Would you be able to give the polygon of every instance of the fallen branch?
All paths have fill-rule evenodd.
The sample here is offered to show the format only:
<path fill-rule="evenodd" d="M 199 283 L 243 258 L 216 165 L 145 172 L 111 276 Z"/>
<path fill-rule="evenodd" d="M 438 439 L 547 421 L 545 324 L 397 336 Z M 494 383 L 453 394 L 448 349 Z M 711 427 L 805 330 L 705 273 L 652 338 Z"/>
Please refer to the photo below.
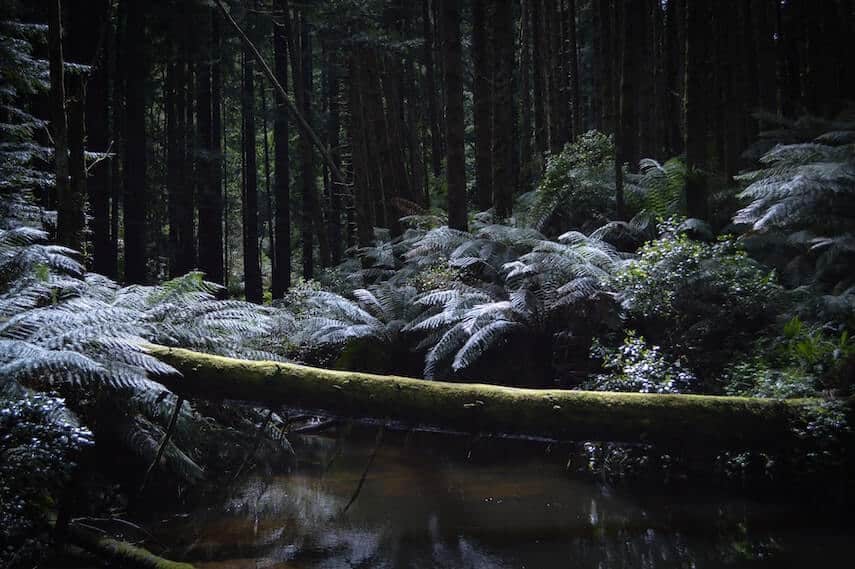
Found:
<path fill-rule="evenodd" d="M 417 428 L 438 428 L 444 430 L 500 436 L 536 437 L 554 440 L 587 440 L 660 443 L 675 446 L 707 444 L 731 448 L 786 445 L 793 441 L 793 426 L 804 424 L 805 411 L 821 401 L 817 399 L 782 400 L 734 397 L 523 389 L 484 384 L 454 383 L 322 369 L 288 363 L 240 360 L 147 344 L 146 349 L 181 372 L 182 376 L 160 377 L 158 381 L 186 398 L 250 400 L 265 405 L 286 405 L 306 410 L 319 410 L 338 417 L 400 423 Z"/>
<path fill-rule="evenodd" d="M 104 560 L 108 561 L 110 567 L 124 567 L 146 569 L 194 569 L 193 565 L 169 560 L 158 556 L 142 548 L 123 541 L 119 541 L 76 524 L 71 524 L 69 531 L 70 540 L 76 545 Z"/>

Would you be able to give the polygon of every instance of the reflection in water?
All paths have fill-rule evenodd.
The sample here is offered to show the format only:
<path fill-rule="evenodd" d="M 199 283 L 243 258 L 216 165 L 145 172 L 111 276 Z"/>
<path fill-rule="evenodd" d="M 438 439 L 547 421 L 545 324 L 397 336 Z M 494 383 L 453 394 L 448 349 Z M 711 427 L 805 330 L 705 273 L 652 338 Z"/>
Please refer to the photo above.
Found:
<path fill-rule="evenodd" d="M 379 451 L 358 498 L 345 515 L 341 513 L 357 485 L 373 447 L 370 433 L 362 440 L 336 441 L 314 437 L 298 451 L 300 463 L 292 475 L 250 477 L 215 495 L 199 499 L 188 513 L 155 512 L 151 528 L 159 540 L 172 546 L 171 556 L 192 561 L 200 568 L 218 569 L 269 568 L 530 568 L 553 567 L 636 568 L 802 567 L 819 561 L 835 567 L 835 559 L 846 559 L 847 528 L 808 530 L 818 519 L 785 504 L 763 504 L 694 495 L 645 494 L 614 490 L 568 476 L 557 453 L 545 456 L 542 445 L 493 441 L 479 442 L 472 453 L 466 440 L 436 435 L 389 435 Z"/>

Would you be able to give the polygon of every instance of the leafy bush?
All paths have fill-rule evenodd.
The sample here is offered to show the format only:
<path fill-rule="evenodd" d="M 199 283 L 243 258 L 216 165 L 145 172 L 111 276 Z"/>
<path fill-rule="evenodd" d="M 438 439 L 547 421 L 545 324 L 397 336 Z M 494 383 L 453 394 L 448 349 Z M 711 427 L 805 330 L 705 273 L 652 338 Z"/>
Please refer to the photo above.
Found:
<path fill-rule="evenodd" d="M 81 426 L 65 406 L 63 400 L 43 394 L 24 393 L 12 398 L 0 397 L 0 545 L 0 565 L 8 568 L 33 566 L 43 554 L 49 540 L 49 515 L 70 478 L 80 451 L 92 443 L 91 433 Z"/>
<path fill-rule="evenodd" d="M 780 288 L 775 282 L 775 276 L 737 248 L 733 241 L 725 240 L 710 244 L 693 241 L 684 235 L 666 234 L 663 238 L 650 242 L 641 249 L 639 257 L 623 266 L 612 281 L 612 286 L 618 291 L 632 326 L 637 327 L 644 335 L 676 356 L 685 356 L 695 372 L 711 376 L 731 354 L 749 348 L 758 332 L 771 323 L 780 300 Z"/>
<path fill-rule="evenodd" d="M 678 361 L 671 361 L 664 355 L 659 347 L 648 345 L 644 338 L 636 335 L 634 331 L 628 331 L 622 345 L 617 348 L 606 348 L 596 341 L 592 347 L 591 356 L 602 360 L 602 365 L 609 373 L 596 375 L 582 385 L 583 389 L 602 391 L 637 392 L 644 393 L 684 393 L 692 390 L 696 381 L 695 376 Z"/>
<path fill-rule="evenodd" d="M 855 351 L 855 345 L 846 331 L 836 333 L 803 323 L 795 316 L 784 325 L 779 335 L 759 340 L 751 357 L 728 367 L 723 375 L 726 392 L 737 395 L 784 398 L 817 396 L 821 390 L 833 388 L 844 390 L 851 388 L 851 380 L 848 376 Z"/>

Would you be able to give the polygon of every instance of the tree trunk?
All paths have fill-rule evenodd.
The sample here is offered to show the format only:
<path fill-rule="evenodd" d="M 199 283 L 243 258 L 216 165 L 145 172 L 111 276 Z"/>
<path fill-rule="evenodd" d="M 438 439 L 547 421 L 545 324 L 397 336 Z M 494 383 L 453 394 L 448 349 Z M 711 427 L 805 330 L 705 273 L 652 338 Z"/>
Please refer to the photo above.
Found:
<path fill-rule="evenodd" d="M 199 159 L 200 181 L 198 208 L 199 223 L 198 232 L 198 245 L 199 267 L 211 282 L 223 283 L 223 262 L 222 227 L 223 219 L 220 136 L 222 118 L 220 109 L 221 99 L 221 75 L 219 59 L 219 20 L 210 8 L 201 12 L 201 60 L 197 74 L 198 110 L 197 122 L 201 152 Z"/>
<path fill-rule="evenodd" d="M 533 58 L 533 90 L 535 142 L 536 150 L 540 157 L 548 150 L 548 126 L 544 102 L 547 96 L 547 91 L 545 71 L 546 64 L 544 58 L 547 52 L 544 48 L 545 44 L 543 25 L 541 14 L 543 10 L 542 0 L 530 0 L 529 16 L 531 35 L 531 46 Z"/>
<path fill-rule="evenodd" d="M 257 164 L 255 109 L 254 60 L 249 50 L 243 49 L 243 84 L 242 103 L 244 176 L 245 180 L 243 192 L 243 235 L 245 294 L 247 302 L 262 303 L 263 296 L 258 239 L 259 232 L 258 221 Z"/>
<path fill-rule="evenodd" d="M 580 83 L 578 53 L 578 44 L 576 22 L 576 0 L 567 0 L 564 15 L 565 43 L 565 58 L 568 68 L 568 83 L 569 105 L 571 120 L 570 137 L 572 141 L 582 133 L 582 102 L 580 90 Z"/>
<path fill-rule="evenodd" d="M 87 193 L 87 176 L 85 158 L 85 116 L 86 78 L 81 72 L 71 76 L 69 82 L 71 94 L 67 102 L 69 166 L 70 178 L 67 195 L 60 203 L 60 210 L 66 214 L 58 218 L 65 223 L 59 223 L 58 242 L 87 254 L 84 235 L 85 227 L 85 200 Z"/>
<path fill-rule="evenodd" d="M 493 91 L 492 87 L 493 69 L 490 58 L 490 40 L 488 8 L 486 0 L 474 0 L 472 6 L 472 50 L 473 72 L 473 113 L 475 144 L 475 179 L 477 206 L 482 211 L 488 210 L 493 205 L 492 164 L 493 153 L 492 149 L 493 135 L 492 129 Z"/>
<path fill-rule="evenodd" d="M 301 137 L 300 151 L 301 159 L 300 175 L 302 194 L 301 229 L 303 277 L 308 280 L 314 277 L 314 245 L 315 193 L 315 180 L 312 148 L 306 137 Z M 299 28 L 299 67 L 294 70 L 299 76 L 299 80 L 295 80 L 295 88 L 299 90 L 298 102 L 306 120 L 311 124 L 312 120 L 312 103 L 311 99 L 312 61 L 309 27 L 304 15 L 300 15 Z"/>
<path fill-rule="evenodd" d="M 291 277 L 290 173 L 289 144 L 289 127 L 286 104 L 277 91 L 276 96 L 277 105 L 273 128 L 274 144 L 274 183 L 275 205 L 275 228 L 276 234 L 274 256 L 276 260 L 272 274 L 272 298 L 281 298 L 290 287 Z M 287 89 L 288 82 L 287 47 L 286 29 L 284 20 L 289 18 L 287 0 L 277 0 L 275 7 L 278 13 L 273 32 L 274 62 L 276 77 L 283 88 Z"/>
<path fill-rule="evenodd" d="M 530 21 L 530 15 L 532 0 L 522 0 L 522 11 L 520 24 L 521 28 L 520 35 L 520 63 L 519 72 L 521 80 L 520 89 L 521 124 L 520 141 L 520 180 L 521 192 L 525 193 L 531 190 L 532 176 L 532 118 L 531 75 L 531 51 L 532 37 Z"/>
<path fill-rule="evenodd" d="M 686 187 L 687 214 L 692 218 L 707 219 L 707 204 L 705 174 L 706 166 L 706 144 L 707 132 L 706 127 L 709 115 L 708 90 L 708 65 L 706 49 L 710 38 L 710 8 L 709 0 L 689 0 L 686 5 L 686 92 L 685 96 L 686 114 L 686 133 L 685 144 L 688 173 Z"/>
<path fill-rule="evenodd" d="M 621 61 L 619 134 L 616 138 L 616 146 L 620 146 L 620 161 L 628 164 L 630 171 L 637 173 L 640 159 L 639 138 L 640 129 L 638 108 L 641 73 L 644 62 L 641 56 L 643 48 L 642 44 L 644 40 L 643 32 L 645 17 L 644 2 L 638 0 L 634 2 L 621 3 L 622 38 L 621 42 L 623 47 Z"/>
<path fill-rule="evenodd" d="M 814 399 L 781 400 L 733 397 L 524 389 L 483 384 L 454 383 L 315 368 L 288 363 L 237 360 L 180 349 L 149 345 L 147 351 L 180 371 L 182 376 L 159 376 L 158 381 L 185 397 L 253 401 L 271 405 L 284 405 L 362 420 L 392 421 L 424 428 L 429 427 L 484 435 L 541 437 L 552 440 L 593 440 L 684 445 L 687 441 L 724 448 L 787 447 L 796 439 L 793 427 L 804 425 L 806 410 L 819 401 Z"/>
<path fill-rule="evenodd" d="M 516 128 L 514 124 L 513 101 L 514 47 L 512 4 L 511 0 L 498 0 L 494 2 L 493 31 L 494 72 L 493 140 L 492 180 L 496 220 L 508 219 L 512 215 L 515 178 L 513 170 Z"/>
<path fill-rule="evenodd" d="M 427 96 L 431 145 L 431 161 L 433 176 L 438 179 L 441 175 L 442 167 L 442 140 L 437 99 L 436 74 L 434 62 L 435 44 L 434 40 L 435 36 L 434 29 L 431 23 L 431 1 L 436 2 L 442 0 L 422 0 L 422 7 L 425 77 Z"/>
<path fill-rule="evenodd" d="M 124 100 L 125 104 L 124 132 L 125 146 L 123 171 L 124 177 L 124 192 L 123 196 L 124 214 L 124 274 L 126 283 L 145 283 L 147 276 L 146 221 L 148 202 L 146 192 L 146 103 L 145 92 L 148 63 L 146 59 L 146 3 L 129 1 L 127 5 L 127 24 L 123 43 L 124 53 L 122 64 L 126 71 Z"/>
<path fill-rule="evenodd" d="M 327 45 L 326 60 L 326 71 L 328 119 L 327 124 L 327 144 L 334 159 L 340 166 L 341 162 L 339 85 L 338 67 L 334 57 L 336 53 Z M 341 192 L 345 188 L 341 181 L 337 182 L 332 176 L 328 176 L 328 185 L 329 211 L 327 220 L 330 251 L 330 262 L 335 266 L 341 262 L 342 248 L 341 215 Z"/>
<path fill-rule="evenodd" d="M 465 231 L 468 229 L 464 137 L 465 123 L 463 101 L 463 73 L 459 6 L 455 0 L 441 0 L 441 8 L 445 89 L 446 123 L 446 141 L 447 203 L 449 228 Z"/>
<path fill-rule="evenodd" d="M 49 50 L 49 62 L 51 113 L 51 124 L 55 161 L 55 188 L 54 199 L 49 200 L 47 206 L 58 210 L 57 229 L 57 240 L 60 244 L 77 249 L 81 249 L 76 227 L 78 223 L 70 188 L 70 168 L 68 152 L 68 138 L 66 108 L 65 79 L 62 37 L 62 9 L 60 0 L 48 0 L 49 22 L 48 34 Z M 82 210 L 78 213 L 82 215 Z"/>

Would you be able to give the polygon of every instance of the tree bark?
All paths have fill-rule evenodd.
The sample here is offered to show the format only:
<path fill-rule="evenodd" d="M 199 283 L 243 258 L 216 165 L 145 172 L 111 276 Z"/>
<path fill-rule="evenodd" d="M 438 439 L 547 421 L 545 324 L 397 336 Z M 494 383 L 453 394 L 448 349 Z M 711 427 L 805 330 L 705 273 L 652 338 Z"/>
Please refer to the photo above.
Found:
<path fill-rule="evenodd" d="M 62 9 L 60 0 L 48 0 L 49 21 L 48 32 L 49 66 L 52 134 L 55 160 L 55 198 L 48 201 L 48 208 L 56 207 L 58 211 L 57 228 L 57 240 L 60 244 L 77 249 L 81 249 L 75 228 L 77 224 L 70 187 L 70 166 L 68 152 L 68 133 L 66 109 L 65 77 L 62 38 Z"/>
<path fill-rule="evenodd" d="M 428 103 L 428 113 L 431 144 L 431 161 L 433 176 L 438 179 L 441 175 L 442 167 L 442 140 L 437 99 L 436 76 L 434 61 L 435 44 L 434 40 L 435 36 L 434 28 L 431 24 L 431 1 L 436 2 L 442 0 L 422 0 L 422 9 L 424 51 L 425 79 Z"/>
<path fill-rule="evenodd" d="M 638 172 L 640 153 L 639 144 L 639 135 L 640 129 L 638 108 L 641 73 L 644 62 L 641 56 L 643 49 L 644 36 L 642 35 L 645 26 L 642 22 L 646 20 L 643 0 L 622 3 L 622 49 L 620 81 L 620 97 L 619 136 L 615 142 L 619 147 L 620 161 L 628 164 L 630 172 Z"/>
<path fill-rule="evenodd" d="M 289 127 L 286 103 L 277 91 L 276 96 L 277 105 L 273 128 L 274 144 L 274 183 L 275 205 L 275 228 L 276 234 L 274 256 L 276 261 L 272 273 L 272 298 L 281 298 L 290 287 L 291 277 L 290 169 L 289 144 Z M 286 30 L 284 19 L 289 18 L 287 0 L 277 0 L 275 6 L 277 14 L 273 32 L 274 64 L 276 77 L 282 87 L 287 89 L 288 79 L 287 46 Z"/>
<path fill-rule="evenodd" d="M 567 0 L 564 15 L 565 43 L 565 59 L 568 69 L 568 86 L 569 116 L 573 117 L 570 123 L 570 139 L 575 140 L 582 132 L 582 101 L 581 97 L 578 52 L 578 43 L 576 21 L 576 0 Z"/>
<path fill-rule="evenodd" d="M 463 231 L 468 229 L 465 163 L 464 132 L 465 128 L 463 100 L 463 73 L 459 6 L 456 0 L 441 0 L 441 25 L 443 40 L 444 77 L 445 81 L 446 131 L 446 145 L 447 203 L 449 227 Z"/>
<path fill-rule="evenodd" d="M 536 150 L 540 157 L 548 150 L 548 126 L 544 102 L 547 94 L 544 57 L 546 52 L 543 25 L 541 14 L 543 9 L 542 0 L 530 0 L 530 9 L 529 13 L 533 61 L 533 92 L 534 114 L 534 136 Z"/>
<path fill-rule="evenodd" d="M 258 223 L 257 165 L 255 106 L 254 66 L 252 54 L 245 47 L 243 55 L 243 87 L 242 100 L 243 146 L 245 181 L 243 192 L 243 262 L 246 300 L 250 302 L 261 303 L 263 296 L 258 239 L 259 232 Z"/>
<path fill-rule="evenodd" d="M 89 255 L 85 247 L 85 219 L 84 215 L 87 190 L 87 176 L 85 158 L 85 142 L 86 138 L 85 119 L 86 76 L 79 72 L 70 77 L 69 83 L 71 94 L 67 102 L 68 130 L 69 171 L 70 177 L 67 194 L 60 202 L 60 208 L 65 215 L 59 217 L 65 222 L 59 224 L 58 239 L 60 243 Z"/>
<path fill-rule="evenodd" d="M 707 132 L 706 127 L 709 116 L 707 58 L 706 47 L 710 37 L 710 8 L 709 0 L 689 0 L 686 5 L 686 92 L 685 96 L 686 116 L 686 133 L 685 144 L 688 173 L 686 185 L 687 212 L 690 217 L 706 219 L 707 211 L 706 180 L 705 182 Z"/>
<path fill-rule="evenodd" d="M 494 4 L 493 30 L 494 74 L 493 129 L 493 150 L 492 171 L 493 198 L 496 220 L 508 219 L 512 214 L 516 178 L 513 171 L 516 130 L 514 123 L 513 104 L 514 46 L 512 4 L 511 0 L 497 0 Z"/>
<path fill-rule="evenodd" d="M 556 440 L 593 440 L 671 444 L 705 444 L 725 448 L 789 446 L 795 438 L 792 427 L 803 424 L 805 411 L 820 402 L 815 399 L 774 400 L 757 398 L 525 389 L 483 384 L 454 383 L 353 372 L 328 370 L 280 362 L 237 360 L 175 348 L 147 345 L 147 351 L 180 371 L 182 376 L 161 376 L 156 379 L 183 397 L 253 401 L 269 405 L 284 405 L 362 420 L 395 421 L 406 425 L 501 436 L 530 436 Z"/>
<path fill-rule="evenodd" d="M 474 80 L 472 97 L 475 144 L 475 180 L 477 207 L 483 211 L 490 209 L 493 204 L 492 164 L 493 120 L 493 69 L 490 56 L 490 40 L 488 6 L 486 0 L 474 0 L 472 6 L 472 55 Z"/>
<path fill-rule="evenodd" d="M 520 25 L 520 62 L 519 73 L 521 78 L 520 83 L 521 130 L 520 135 L 520 180 L 521 192 L 526 192 L 531 189 L 532 177 L 532 111 L 531 82 L 531 50 L 532 36 L 530 22 L 531 18 L 530 14 L 532 0 L 522 0 L 522 11 Z"/>
<path fill-rule="evenodd" d="M 197 80 L 198 117 L 197 121 L 202 152 L 199 159 L 201 178 L 198 206 L 199 223 L 198 232 L 198 245 L 199 267 L 210 281 L 223 284 L 223 225 L 221 136 L 222 120 L 220 108 L 222 96 L 221 73 L 219 58 L 220 42 L 219 22 L 212 10 L 206 9 L 201 14 L 202 20 L 201 43 L 202 53 Z"/>
<path fill-rule="evenodd" d="M 147 276 L 146 223 L 148 204 L 146 188 L 146 103 L 145 92 L 148 63 L 146 57 L 146 3 L 129 1 L 127 5 L 127 22 L 123 44 L 124 54 L 122 64 L 126 70 L 124 90 L 125 107 L 124 130 L 125 146 L 123 171 L 124 179 L 123 209 L 124 229 L 124 274 L 126 283 L 145 283 Z"/>

